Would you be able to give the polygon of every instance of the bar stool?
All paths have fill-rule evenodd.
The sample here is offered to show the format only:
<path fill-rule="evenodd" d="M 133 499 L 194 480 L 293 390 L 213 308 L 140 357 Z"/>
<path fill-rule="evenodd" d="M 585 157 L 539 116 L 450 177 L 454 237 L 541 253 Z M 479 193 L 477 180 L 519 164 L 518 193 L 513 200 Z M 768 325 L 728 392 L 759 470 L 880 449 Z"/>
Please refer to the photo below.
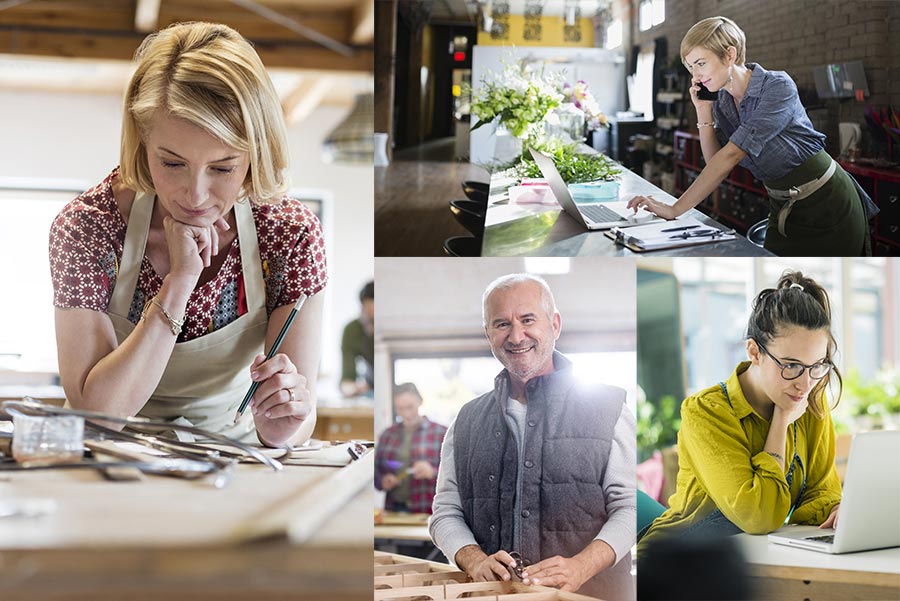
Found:
<path fill-rule="evenodd" d="M 480 256 L 482 239 L 469 236 L 455 236 L 445 240 L 443 244 L 443 250 L 448 256 L 459 257 L 476 257 Z"/>
<path fill-rule="evenodd" d="M 485 207 L 480 202 L 469 200 L 451 200 L 449 203 L 450 209 L 458 223 L 475 236 L 479 237 L 483 235 L 485 218 Z"/>
<path fill-rule="evenodd" d="M 466 197 L 470 199 L 470 200 L 482 202 L 486 205 L 488 201 L 489 191 L 489 184 L 472 180 L 467 180 L 462 182 L 462 188 Z"/>

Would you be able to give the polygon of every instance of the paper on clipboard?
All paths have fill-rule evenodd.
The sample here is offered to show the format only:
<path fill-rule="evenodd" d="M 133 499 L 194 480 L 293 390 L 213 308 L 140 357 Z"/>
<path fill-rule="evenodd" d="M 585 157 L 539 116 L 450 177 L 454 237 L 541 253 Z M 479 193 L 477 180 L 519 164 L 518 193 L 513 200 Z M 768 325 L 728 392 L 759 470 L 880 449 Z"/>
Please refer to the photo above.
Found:
<path fill-rule="evenodd" d="M 640 252 L 679 247 L 698 245 L 736 239 L 735 230 L 722 230 L 715 226 L 702 223 L 698 219 L 688 216 L 676 220 L 658 222 L 645 225 L 625 228 L 613 228 L 605 234 L 621 245 L 625 246 L 636 252 Z"/>

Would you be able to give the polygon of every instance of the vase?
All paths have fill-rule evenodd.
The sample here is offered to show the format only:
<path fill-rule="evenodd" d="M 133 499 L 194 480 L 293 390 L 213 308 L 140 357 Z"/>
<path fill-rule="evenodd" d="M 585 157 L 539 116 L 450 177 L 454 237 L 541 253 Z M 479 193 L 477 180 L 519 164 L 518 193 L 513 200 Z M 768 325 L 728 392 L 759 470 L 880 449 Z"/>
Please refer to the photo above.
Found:
<path fill-rule="evenodd" d="M 498 163 L 509 163 L 521 157 L 523 150 L 523 144 L 522 140 L 514 135 L 501 124 L 497 124 L 493 137 L 495 142 L 495 146 L 493 156 L 493 160 Z"/>
<path fill-rule="evenodd" d="M 572 103 L 563 103 L 553 111 L 553 116 L 545 122 L 545 130 L 548 136 L 562 139 L 571 142 L 582 142 L 584 139 L 584 127 L 585 123 L 584 112 Z"/>

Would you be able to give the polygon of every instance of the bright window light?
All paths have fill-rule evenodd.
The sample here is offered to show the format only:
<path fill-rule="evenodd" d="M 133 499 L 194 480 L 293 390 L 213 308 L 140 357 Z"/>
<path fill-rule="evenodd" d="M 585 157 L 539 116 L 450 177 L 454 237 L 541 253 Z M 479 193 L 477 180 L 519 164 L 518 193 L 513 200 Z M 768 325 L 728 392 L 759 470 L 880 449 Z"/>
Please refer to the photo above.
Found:
<path fill-rule="evenodd" d="M 614 49 L 620 47 L 623 42 L 623 24 L 621 19 L 615 19 L 607 28 L 607 32 L 606 49 Z"/>
<path fill-rule="evenodd" d="M 660 24 L 665 21 L 665 0 L 652 0 L 652 25 L 655 26 Z"/>
<path fill-rule="evenodd" d="M 652 5 L 651 0 L 644 0 L 640 3 L 639 12 L 639 30 L 644 31 L 649 30 L 652 26 Z"/>

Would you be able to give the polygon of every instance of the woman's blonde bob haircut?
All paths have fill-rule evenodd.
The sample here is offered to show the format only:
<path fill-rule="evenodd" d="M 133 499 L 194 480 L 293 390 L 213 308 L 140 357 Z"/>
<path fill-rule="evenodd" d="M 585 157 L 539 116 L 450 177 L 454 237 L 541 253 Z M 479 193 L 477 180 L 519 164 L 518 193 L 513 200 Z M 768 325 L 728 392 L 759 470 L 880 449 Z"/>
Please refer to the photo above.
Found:
<path fill-rule="evenodd" d="M 692 26 L 682 40 L 680 50 L 681 58 L 684 65 L 690 70 L 690 68 L 685 61 L 685 56 L 695 48 L 702 48 L 712 51 L 723 63 L 727 58 L 728 48 L 733 46 L 736 50 L 736 57 L 735 64 L 744 66 L 745 60 L 746 41 L 744 32 L 731 20 L 725 17 L 718 16 L 704 19 Z"/>
<path fill-rule="evenodd" d="M 270 78 L 257 54 L 249 42 L 233 29 L 221 24 L 192 22 L 176 24 L 148 36 L 134 55 L 137 65 L 126 92 L 124 110 L 119 177 L 124 184 L 140 192 L 154 191 L 145 143 L 156 113 L 162 111 L 196 125 L 226 144 L 249 154 L 250 167 L 240 195 L 257 203 L 275 203 L 281 200 L 289 185 L 289 158 L 285 124 L 279 100 Z"/>

